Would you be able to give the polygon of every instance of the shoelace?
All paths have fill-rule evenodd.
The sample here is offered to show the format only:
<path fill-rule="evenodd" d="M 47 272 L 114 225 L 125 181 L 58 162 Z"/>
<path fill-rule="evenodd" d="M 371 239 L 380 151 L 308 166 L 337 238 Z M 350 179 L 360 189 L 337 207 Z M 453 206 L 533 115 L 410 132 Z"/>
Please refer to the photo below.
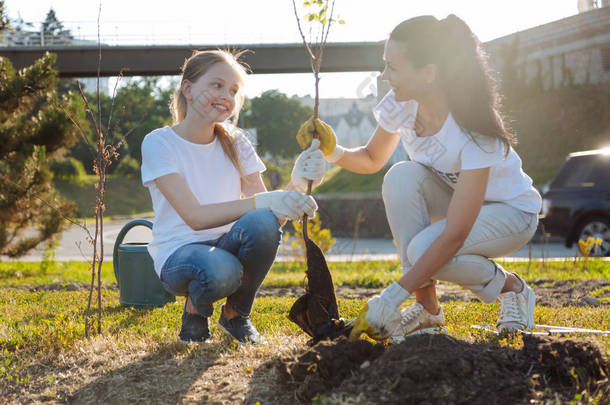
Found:
<path fill-rule="evenodd" d="M 508 322 L 520 322 L 521 318 L 518 307 L 517 298 L 515 294 L 505 294 L 500 302 L 501 307 L 500 312 L 499 323 Z"/>
<path fill-rule="evenodd" d="M 414 304 L 414 305 L 410 307 L 410 311 L 409 311 L 402 317 L 400 322 L 401 326 L 405 327 L 414 319 L 419 316 L 420 316 L 423 311 L 423 307 L 420 305 Z"/>

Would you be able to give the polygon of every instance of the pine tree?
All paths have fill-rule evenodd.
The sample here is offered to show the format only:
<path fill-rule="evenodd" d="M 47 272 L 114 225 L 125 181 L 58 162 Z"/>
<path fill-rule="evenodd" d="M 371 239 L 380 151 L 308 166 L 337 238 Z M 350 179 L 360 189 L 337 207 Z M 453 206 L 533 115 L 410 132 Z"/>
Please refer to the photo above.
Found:
<path fill-rule="evenodd" d="M 60 200 L 52 184 L 52 174 L 49 169 L 49 159 L 62 155 L 75 140 L 75 127 L 70 117 L 78 117 L 81 126 L 85 110 L 73 92 L 60 98 L 56 95 L 55 84 L 57 73 L 52 68 L 56 56 L 48 53 L 32 65 L 16 72 L 8 58 L 0 57 L 0 255 L 18 257 L 43 243 L 51 245 L 67 223 L 62 218 L 74 214 L 75 204 Z"/>
<path fill-rule="evenodd" d="M 6 15 L 6 10 L 5 5 L 3 0 L 0 0 L 0 32 L 9 26 L 9 21 L 7 16 Z"/>
<path fill-rule="evenodd" d="M 45 43 L 56 44 L 69 43 L 69 39 L 74 38 L 71 34 L 70 30 L 64 28 L 63 24 L 61 22 L 57 17 L 55 11 L 51 8 L 47 14 L 45 20 L 42 24 L 43 35 L 45 39 Z"/>

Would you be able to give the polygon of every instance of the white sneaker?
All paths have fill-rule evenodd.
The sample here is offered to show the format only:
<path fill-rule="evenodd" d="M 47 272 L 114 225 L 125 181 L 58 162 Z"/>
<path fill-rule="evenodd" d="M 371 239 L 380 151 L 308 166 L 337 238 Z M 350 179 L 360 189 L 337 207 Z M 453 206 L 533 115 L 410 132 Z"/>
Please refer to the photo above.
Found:
<path fill-rule="evenodd" d="M 535 294 L 522 278 L 513 272 L 522 283 L 523 287 L 522 291 L 518 293 L 512 292 L 508 292 L 501 294 L 499 298 L 500 304 L 500 314 L 496 326 L 499 332 L 514 332 L 518 330 L 531 330 L 534 326 L 534 313 L 536 298 Z"/>
<path fill-rule="evenodd" d="M 401 311 L 402 318 L 399 326 L 392 334 L 392 342 L 397 343 L 404 341 L 404 336 L 428 333 L 447 333 L 444 327 L 445 323 L 445 320 L 443 311 L 441 306 L 439 313 L 436 315 L 429 313 L 421 304 L 416 302 Z"/>

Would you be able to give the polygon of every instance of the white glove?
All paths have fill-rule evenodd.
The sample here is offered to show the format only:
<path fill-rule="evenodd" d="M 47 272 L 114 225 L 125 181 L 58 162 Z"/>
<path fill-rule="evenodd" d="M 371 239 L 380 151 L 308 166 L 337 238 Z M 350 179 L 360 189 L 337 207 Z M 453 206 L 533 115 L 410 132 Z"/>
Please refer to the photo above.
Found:
<path fill-rule="evenodd" d="M 358 338 L 362 333 L 366 333 L 370 337 L 377 340 L 383 340 L 387 338 L 400 326 L 401 314 L 398 308 L 411 294 L 396 282 L 394 282 L 381 293 L 381 295 L 376 295 L 370 299 L 353 322 L 353 327 L 349 337 L 352 341 Z"/>
<path fill-rule="evenodd" d="M 296 160 L 291 175 L 291 182 L 296 189 L 302 192 L 306 192 L 309 180 L 313 180 L 312 189 L 316 187 L 322 182 L 326 169 L 326 165 L 323 152 L 318 149 L 320 142 L 318 139 L 313 139 L 310 147 L 301 153 Z"/>
<path fill-rule="evenodd" d="M 288 219 L 295 220 L 300 220 L 304 214 L 313 218 L 318 207 L 313 197 L 293 190 L 288 191 L 282 190 L 277 190 L 273 191 L 258 193 L 253 196 L 254 204 L 254 209 L 269 209 L 280 220 L 284 220 Z"/>

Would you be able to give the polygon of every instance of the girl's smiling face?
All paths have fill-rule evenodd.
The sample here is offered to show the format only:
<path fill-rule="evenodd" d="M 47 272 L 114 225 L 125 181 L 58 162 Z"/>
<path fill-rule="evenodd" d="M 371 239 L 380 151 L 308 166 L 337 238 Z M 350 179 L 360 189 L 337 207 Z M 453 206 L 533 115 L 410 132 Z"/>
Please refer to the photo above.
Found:
<path fill-rule="evenodd" d="M 242 78 L 236 70 L 228 63 L 219 62 L 210 67 L 206 73 L 202 75 L 193 83 L 187 80 L 183 81 L 182 86 L 183 93 L 188 103 L 188 110 L 194 112 L 206 120 L 214 122 L 223 122 L 233 114 L 238 103 L 243 82 Z"/>
<path fill-rule="evenodd" d="M 385 43 L 383 59 L 385 63 L 385 68 L 382 74 L 381 78 L 389 83 L 394 91 L 396 100 L 399 101 L 406 101 L 412 99 L 417 100 L 423 94 L 429 90 L 429 85 L 434 81 L 435 65 L 428 65 L 421 68 L 415 68 L 408 59 L 407 46 L 402 42 L 390 39 Z"/>

